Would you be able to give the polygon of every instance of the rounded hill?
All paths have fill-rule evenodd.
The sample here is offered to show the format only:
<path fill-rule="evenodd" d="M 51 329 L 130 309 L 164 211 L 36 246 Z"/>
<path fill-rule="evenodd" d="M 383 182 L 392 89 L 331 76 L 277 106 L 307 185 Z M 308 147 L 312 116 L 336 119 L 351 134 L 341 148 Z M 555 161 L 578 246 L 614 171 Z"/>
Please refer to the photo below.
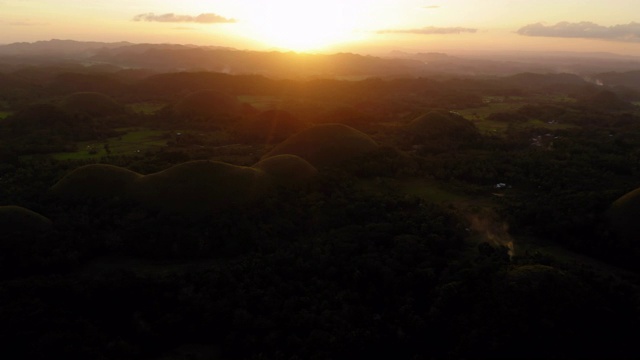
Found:
<path fill-rule="evenodd" d="M 524 284 L 532 287 L 536 287 L 548 282 L 549 279 L 556 278 L 560 279 L 566 277 L 563 272 L 551 266 L 536 264 L 532 265 L 524 265 L 513 268 L 509 270 L 507 280 L 511 283 L 519 285 Z"/>
<path fill-rule="evenodd" d="M 18 206 L 8 205 L 10 206 L 0 206 L 0 227 L 3 229 L 3 233 L 28 232 L 41 231 L 50 229 L 53 223 L 46 217 L 26 208 Z"/>
<path fill-rule="evenodd" d="M 133 182 L 142 176 L 135 172 L 116 166 L 101 164 L 92 164 L 80 167 L 72 171 L 61 179 L 52 188 L 52 192 L 61 197 L 71 199 L 106 199 L 117 198 L 125 196 Z"/>
<path fill-rule="evenodd" d="M 305 160 L 295 155 L 282 155 L 272 157 L 259 162 L 252 167 L 239 166 L 217 161 L 202 160 L 186 162 L 155 173 L 144 175 L 117 166 L 97 164 L 83 166 L 72 171 L 56 183 L 51 189 L 52 193 L 62 199 L 75 201 L 90 200 L 120 200 L 131 201 L 151 210 L 169 213 L 192 215 L 211 214 L 231 207 L 250 203 L 267 194 L 275 185 L 294 186 L 307 182 L 316 175 L 317 170 Z"/>
<path fill-rule="evenodd" d="M 101 117 L 119 114 L 124 112 L 124 107 L 117 103 L 110 96 L 95 92 L 77 92 L 66 97 L 61 104 L 62 108 L 71 113 L 85 114 L 94 117 Z"/>
<path fill-rule="evenodd" d="M 242 204 L 263 195 L 268 187 L 268 179 L 262 171 L 249 167 L 237 166 L 222 162 L 202 160 L 184 163 L 159 172 L 141 177 L 136 180 L 130 192 L 133 199 L 148 207 L 164 211 L 178 213 L 197 213 L 218 211 L 227 207 Z"/>
<path fill-rule="evenodd" d="M 607 213 L 609 221 L 613 231 L 616 235 L 623 243 L 627 243 L 635 249 L 640 249 L 640 244 L 636 243 L 640 236 L 640 187 L 624 195 L 613 202 Z"/>
<path fill-rule="evenodd" d="M 173 107 L 173 109 L 176 115 L 188 118 L 208 118 L 223 115 L 236 114 L 240 109 L 240 105 L 238 101 L 235 97 L 213 90 L 201 90 L 187 95 L 177 102 Z"/>
<path fill-rule="evenodd" d="M 284 155 L 278 155 L 264 159 L 254 165 L 252 167 L 258 169 L 268 174 L 278 185 L 294 185 L 304 183 L 313 178 L 317 173 L 317 169 L 307 161 L 295 155 L 286 154 Z"/>
<path fill-rule="evenodd" d="M 434 110 L 418 117 L 409 123 L 406 128 L 407 132 L 414 137 L 415 140 L 436 140 L 445 138 L 461 140 L 468 140 L 478 136 L 478 131 L 474 124 L 460 115 L 444 110 Z"/>
<path fill-rule="evenodd" d="M 287 154 L 297 155 L 317 167 L 333 165 L 337 165 L 343 162 L 357 157 L 373 151 L 379 147 L 368 135 L 345 125 L 339 124 L 323 124 L 314 126 L 297 133 L 278 145 L 263 157 L 264 159 L 278 155 Z"/>

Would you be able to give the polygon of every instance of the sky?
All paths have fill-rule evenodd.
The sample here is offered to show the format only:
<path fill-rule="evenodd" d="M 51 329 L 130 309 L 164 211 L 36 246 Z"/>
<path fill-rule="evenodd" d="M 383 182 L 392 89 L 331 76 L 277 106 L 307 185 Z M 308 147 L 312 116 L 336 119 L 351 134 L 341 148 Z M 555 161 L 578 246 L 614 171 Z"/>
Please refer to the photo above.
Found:
<path fill-rule="evenodd" d="M 138 43 L 176 43 L 233 47 L 239 49 L 320 52 L 336 52 L 383 53 L 393 50 L 421 52 L 563 51 L 606 52 L 640 56 L 640 0 L 329 0 L 315 1 L 293 0 L 0 0 L 0 44 L 57 39 L 112 42 L 123 41 Z"/>

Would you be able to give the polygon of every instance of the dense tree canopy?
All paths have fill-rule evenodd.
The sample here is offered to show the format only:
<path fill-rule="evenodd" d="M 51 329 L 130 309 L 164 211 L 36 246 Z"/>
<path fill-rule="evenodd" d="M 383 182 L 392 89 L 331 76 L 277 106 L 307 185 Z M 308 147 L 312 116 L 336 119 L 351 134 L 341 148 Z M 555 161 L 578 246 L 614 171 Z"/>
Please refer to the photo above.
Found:
<path fill-rule="evenodd" d="M 0 82 L 0 328 L 4 352 L 28 358 L 111 359 L 143 358 L 308 359 L 360 357 L 405 359 L 516 358 L 638 358 L 636 338 L 640 331 L 637 223 L 640 176 L 640 114 L 635 106 L 617 106 L 630 100 L 618 89 L 590 84 L 579 76 L 566 74 L 524 74 L 501 78 L 462 77 L 276 80 L 261 76 L 197 72 L 156 74 L 146 70 L 62 65 L 12 69 L 0 74 L 15 90 Z M 339 57 L 343 69 L 367 61 L 347 54 Z"/>

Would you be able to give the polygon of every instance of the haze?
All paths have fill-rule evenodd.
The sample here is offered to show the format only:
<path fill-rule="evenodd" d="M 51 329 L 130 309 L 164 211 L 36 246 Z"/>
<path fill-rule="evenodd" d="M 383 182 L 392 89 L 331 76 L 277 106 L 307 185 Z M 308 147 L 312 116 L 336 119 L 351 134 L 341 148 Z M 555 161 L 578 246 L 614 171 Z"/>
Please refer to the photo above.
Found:
<path fill-rule="evenodd" d="M 518 50 L 527 51 L 602 51 L 628 55 L 640 55 L 640 23 L 636 23 L 640 5 L 636 0 L 588 1 L 556 1 L 498 0 L 494 1 L 464 0 L 437 1 L 421 0 L 387 0 L 371 1 L 355 0 L 304 2 L 288 0 L 258 1 L 254 0 L 184 1 L 64 0 L 0 0 L 0 43 L 29 42 L 55 38 L 85 41 L 171 43 L 226 46 L 242 49 L 320 52 L 350 51 L 364 53 L 380 53 L 392 50 L 457 52 Z"/>

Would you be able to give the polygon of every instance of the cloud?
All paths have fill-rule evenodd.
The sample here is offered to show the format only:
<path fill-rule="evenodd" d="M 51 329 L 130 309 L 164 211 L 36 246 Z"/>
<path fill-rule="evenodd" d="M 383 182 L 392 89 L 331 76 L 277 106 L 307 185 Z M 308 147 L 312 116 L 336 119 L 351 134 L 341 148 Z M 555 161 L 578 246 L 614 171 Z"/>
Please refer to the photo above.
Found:
<path fill-rule="evenodd" d="M 137 15 L 132 19 L 135 21 L 158 22 L 181 23 L 204 23 L 208 24 L 217 23 L 233 23 L 237 22 L 235 19 L 222 17 L 222 16 L 212 13 L 204 13 L 196 16 L 186 15 L 182 15 L 171 13 L 157 15 L 153 13 L 145 13 Z"/>
<path fill-rule="evenodd" d="M 437 9 L 441 7 L 438 5 L 430 5 L 428 6 L 424 6 L 421 8 L 426 9 Z"/>
<path fill-rule="evenodd" d="M 411 34 L 432 35 L 449 34 L 472 33 L 476 33 L 477 29 L 472 28 L 456 27 L 435 27 L 431 26 L 418 29 L 400 29 L 380 30 L 376 32 L 379 34 Z"/>
<path fill-rule="evenodd" d="M 592 22 L 581 22 L 575 23 L 565 22 L 561 22 L 555 25 L 547 26 L 542 23 L 529 24 L 521 28 L 517 31 L 518 34 L 526 36 L 551 37 L 578 38 L 585 38 L 602 39 L 620 41 L 627 41 L 640 42 L 640 23 L 632 22 L 628 24 L 614 25 L 609 27 L 596 24 Z"/>
<path fill-rule="evenodd" d="M 23 21 L 19 21 L 17 22 L 13 22 L 9 23 L 9 25 L 14 26 L 40 26 L 49 25 L 46 23 L 39 22 Z"/>

